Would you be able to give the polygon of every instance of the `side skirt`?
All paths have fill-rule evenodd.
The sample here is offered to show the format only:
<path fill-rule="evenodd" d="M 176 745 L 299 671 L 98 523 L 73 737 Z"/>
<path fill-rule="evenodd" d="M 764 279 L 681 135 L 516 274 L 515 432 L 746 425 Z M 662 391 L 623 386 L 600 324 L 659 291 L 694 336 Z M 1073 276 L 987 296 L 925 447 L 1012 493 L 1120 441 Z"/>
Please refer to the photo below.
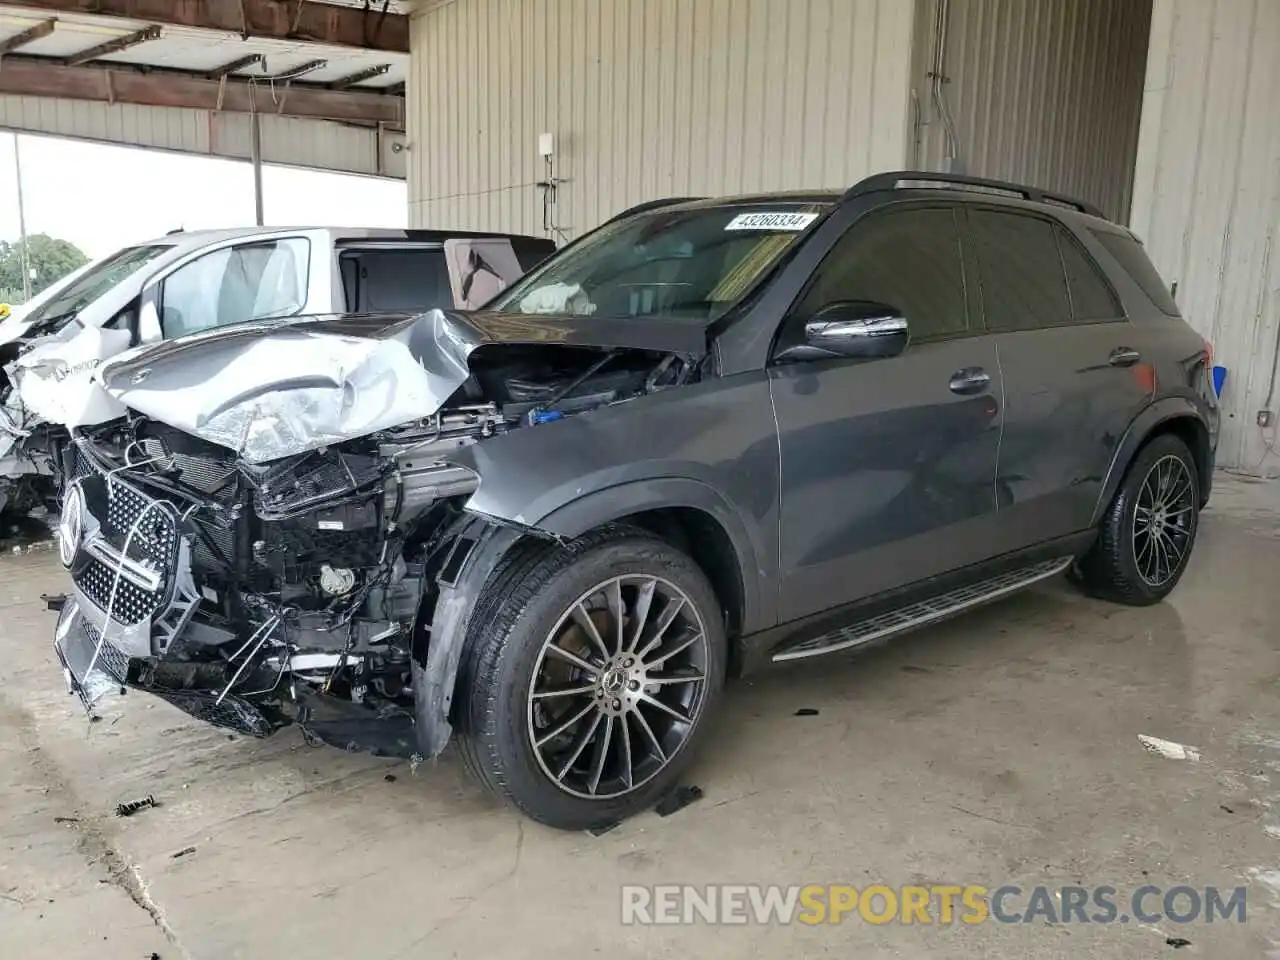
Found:
<path fill-rule="evenodd" d="M 748 674 L 771 663 L 805 658 L 857 647 L 931 624 L 1012 594 L 1064 572 L 1095 543 L 1097 533 L 1092 529 L 896 589 L 887 593 L 824 611 L 739 640 L 738 674 Z"/>
<path fill-rule="evenodd" d="M 1074 561 L 1072 555 L 1033 564 L 880 614 L 799 643 L 774 654 L 771 660 L 778 662 L 827 654 L 898 634 L 942 620 L 985 603 L 996 600 L 1063 572 Z"/>

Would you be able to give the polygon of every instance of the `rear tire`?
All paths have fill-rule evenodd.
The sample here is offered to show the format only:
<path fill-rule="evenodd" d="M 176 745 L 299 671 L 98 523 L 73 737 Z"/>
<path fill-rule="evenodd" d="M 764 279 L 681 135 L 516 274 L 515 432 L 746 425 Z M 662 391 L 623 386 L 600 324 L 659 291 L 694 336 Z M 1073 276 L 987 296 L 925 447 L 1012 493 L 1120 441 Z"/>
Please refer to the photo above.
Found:
<path fill-rule="evenodd" d="M 461 752 L 471 772 L 492 791 L 534 819 L 561 829 L 584 829 L 618 822 L 654 804 L 675 782 L 689 762 L 723 685 L 726 652 L 721 607 L 706 576 L 688 556 L 642 529 L 611 524 L 564 546 L 533 543 L 516 548 L 495 571 L 473 615 L 459 676 L 458 718 Z"/>
<path fill-rule="evenodd" d="M 1123 604 L 1142 606 L 1157 603 L 1171 592 L 1185 571 L 1193 549 L 1198 528 L 1200 484 L 1195 460 L 1182 440 L 1171 434 L 1160 434 L 1141 449 L 1104 514 L 1097 542 L 1079 564 L 1078 579 L 1091 594 Z"/>

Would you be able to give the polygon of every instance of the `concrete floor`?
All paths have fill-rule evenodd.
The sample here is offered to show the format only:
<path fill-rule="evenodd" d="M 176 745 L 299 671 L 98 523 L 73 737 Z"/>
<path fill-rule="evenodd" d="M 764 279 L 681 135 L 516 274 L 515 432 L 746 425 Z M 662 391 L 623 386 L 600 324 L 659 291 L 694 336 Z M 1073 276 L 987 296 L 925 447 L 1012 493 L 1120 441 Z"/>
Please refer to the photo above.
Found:
<path fill-rule="evenodd" d="M 74 958 L 307 958 L 580 957 L 603 953 L 641 957 L 1053 957 L 1280 957 L 1280 485 L 1220 479 L 1190 570 L 1170 602 L 1145 610 L 1090 601 L 1060 582 L 871 651 L 783 669 L 734 686 L 690 776 L 707 797 L 668 819 L 646 814 L 601 837 L 554 832 L 521 819 L 470 784 L 453 756 L 411 774 L 407 765 L 304 746 L 294 731 L 263 742 L 230 738 L 140 694 L 110 699 L 93 725 L 64 692 L 49 644 L 54 621 L 37 596 L 60 588 L 64 577 L 49 552 L 0 559 L 0 923 L 7 956 Z M 624 927 L 619 924 L 621 883 L 853 883 L 1110 884 L 1126 894 L 1143 884 L 1248 887 L 1247 924 L 873 926 L 855 918 L 833 927 Z M 1163 759 L 1142 749 L 1140 733 L 1199 747 L 1199 762 Z M 116 802 L 151 793 L 162 805 L 127 820 L 110 816 Z"/>

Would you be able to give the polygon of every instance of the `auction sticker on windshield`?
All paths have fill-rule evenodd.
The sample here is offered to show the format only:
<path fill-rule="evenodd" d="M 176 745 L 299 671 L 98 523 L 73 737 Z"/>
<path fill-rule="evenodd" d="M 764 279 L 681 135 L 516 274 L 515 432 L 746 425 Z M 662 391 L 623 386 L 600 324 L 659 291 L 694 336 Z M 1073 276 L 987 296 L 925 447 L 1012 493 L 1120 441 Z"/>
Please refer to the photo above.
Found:
<path fill-rule="evenodd" d="M 724 230 L 767 230 L 799 232 L 803 230 L 818 217 L 818 213 L 788 212 L 756 212 L 736 215 L 726 226 Z"/>

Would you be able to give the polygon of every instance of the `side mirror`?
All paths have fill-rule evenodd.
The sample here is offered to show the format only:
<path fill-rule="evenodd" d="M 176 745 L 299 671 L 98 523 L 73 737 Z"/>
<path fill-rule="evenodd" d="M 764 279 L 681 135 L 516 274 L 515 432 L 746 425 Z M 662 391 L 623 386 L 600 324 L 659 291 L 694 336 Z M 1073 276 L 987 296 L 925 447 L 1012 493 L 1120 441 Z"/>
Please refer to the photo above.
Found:
<path fill-rule="evenodd" d="M 798 360 L 811 360 L 841 357 L 869 359 L 897 356 L 906 348 L 909 340 L 908 322 L 899 310 L 889 305 L 866 301 L 836 301 L 823 307 L 805 322 L 802 341 L 781 351 L 777 359 Z"/>
<path fill-rule="evenodd" d="M 139 314 L 139 343 L 144 344 L 158 343 L 163 339 L 163 332 L 156 304 L 155 299 L 144 295 Z"/>

